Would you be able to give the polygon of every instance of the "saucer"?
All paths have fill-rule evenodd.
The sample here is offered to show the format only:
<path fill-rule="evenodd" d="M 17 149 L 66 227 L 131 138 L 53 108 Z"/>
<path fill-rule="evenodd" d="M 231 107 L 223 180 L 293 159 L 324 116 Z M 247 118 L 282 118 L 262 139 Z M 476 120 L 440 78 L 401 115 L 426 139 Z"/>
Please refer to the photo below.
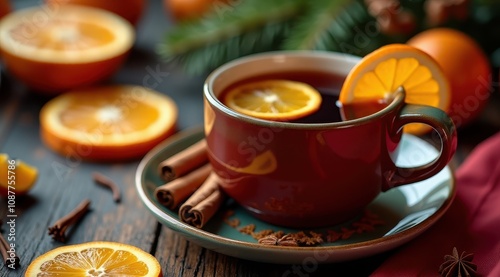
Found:
<path fill-rule="evenodd" d="M 452 169 L 448 166 L 432 177 L 423 181 L 395 188 L 381 194 L 367 207 L 367 211 L 380 222 L 368 232 L 357 232 L 332 242 L 324 242 L 316 246 L 279 246 L 258 244 L 256 239 L 239 231 L 238 228 L 251 224 L 255 224 L 257 232 L 261 230 L 280 230 L 286 233 L 296 233 L 302 230 L 279 227 L 261 221 L 253 217 L 230 199 L 203 229 L 198 229 L 180 221 L 176 211 L 172 211 L 161 205 L 154 197 L 155 188 L 163 184 L 157 172 L 157 167 L 160 162 L 193 144 L 204 137 L 203 128 L 197 128 L 178 133 L 160 144 L 149 152 L 139 164 L 136 174 L 136 188 L 140 198 L 148 210 L 163 224 L 187 239 L 206 248 L 229 256 L 261 262 L 288 264 L 302 263 L 312 258 L 317 263 L 339 262 L 356 259 L 380 253 L 397 247 L 415 238 L 439 220 L 450 206 L 455 194 L 455 186 Z M 404 134 L 400 146 L 400 158 L 395 162 L 401 167 L 422 165 L 438 156 L 438 151 L 428 143 L 417 137 Z M 355 223 L 355 221 L 313 230 L 318 233 L 339 232 L 350 229 Z M 231 227 L 226 221 L 228 210 L 232 213 L 231 217 L 240 221 L 239 227 Z"/>

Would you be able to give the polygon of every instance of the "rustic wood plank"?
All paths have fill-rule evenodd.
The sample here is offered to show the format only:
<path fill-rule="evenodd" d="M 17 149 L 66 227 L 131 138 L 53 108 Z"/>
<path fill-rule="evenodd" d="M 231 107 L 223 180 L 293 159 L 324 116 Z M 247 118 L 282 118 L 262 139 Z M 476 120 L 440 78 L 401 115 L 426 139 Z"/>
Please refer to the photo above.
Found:
<path fill-rule="evenodd" d="M 252 271 L 239 271 L 238 259 L 219 254 L 201 247 L 187 240 L 167 227 L 163 227 L 159 238 L 157 251 L 154 255 L 158 257 L 166 276 L 191 276 L 195 277 L 200 276 L 204 277 L 219 276 L 252 276 Z"/>
<path fill-rule="evenodd" d="M 0 66 L 0 144 L 1 146 L 9 135 L 9 131 L 11 127 L 14 122 L 14 117 L 16 113 L 19 108 L 22 96 L 18 93 L 16 88 L 13 88 L 12 83 L 9 78 L 11 78 L 5 72 L 4 66 Z"/>

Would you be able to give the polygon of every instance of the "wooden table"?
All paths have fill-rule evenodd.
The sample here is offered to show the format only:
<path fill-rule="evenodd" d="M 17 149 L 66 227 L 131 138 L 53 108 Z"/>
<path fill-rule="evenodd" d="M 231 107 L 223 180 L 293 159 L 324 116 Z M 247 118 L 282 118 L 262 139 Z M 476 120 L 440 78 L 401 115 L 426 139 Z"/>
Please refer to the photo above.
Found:
<path fill-rule="evenodd" d="M 311 273 L 296 265 L 275 265 L 242 260 L 215 253 L 190 242 L 158 223 L 142 204 L 137 195 L 134 182 L 135 171 L 139 161 L 109 164 L 90 163 L 82 161 L 79 157 L 65 157 L 55 154 L 40 142 L 38 115 L 42 106 L 49 98 L 31 93 L 21 84 L 4 74 L 0 94 L 0 150 L 39 168 L 39 178 L 35 187 L 27 196 L 16 198 L 16 250 L 21 258 L 22 268 L 13 272 L 1 266 L 0 271 L 1 276 L 22 276 L 28 264 L 37 256 L 63 244 L 55 241 L 47 234 L 47 228 L 59 218 L 71 210 L 84 198 L 92 199 L 91 210 L 80 223 L 70 230 L 68 244 L 99 240 L 117 241 L 137 246 L 155 255 L 161 263 L 165 276 L 285 276 L 330 275 L 334 274 L 362 276 L 371 272 L 394 251 L 363 259 L 344 263 L 321 265 Z M 203 123 L 202 102 L 202 86 L 205 76 L 187 76 L 178 68 L 167 65 L 160 61 L 154 50 L 170 23 L 159 0 L 149 0 L 149 6 L 137 30 L 137 40 L 134 50 L 127 63 L 112 79 L 110 83 L 119 83 L 155 86 L 155 89 L 172 97 L 180 108 L 179 131 L 199 126 Z M 500 129 L 500 105 L 499 94 L 496 90 L 481 118 L 459 131 L 459 148 L 453 163 L 460 164 L 475 145 Z M 120 204 L 113 203 L 109 192 L 93 183 L 91 175 L 94 171 L 101 172 L 116 181 L 121 187 L 123 198 Z M 41 1 L 18 1 L 14 3 L 16 8 L 35 5 Z M 0 202 L 0 219 L 6 219 L 6 202 L 4 198 Z M 143 84 L 144 77 L 153 72 L 156 84 Z"/>

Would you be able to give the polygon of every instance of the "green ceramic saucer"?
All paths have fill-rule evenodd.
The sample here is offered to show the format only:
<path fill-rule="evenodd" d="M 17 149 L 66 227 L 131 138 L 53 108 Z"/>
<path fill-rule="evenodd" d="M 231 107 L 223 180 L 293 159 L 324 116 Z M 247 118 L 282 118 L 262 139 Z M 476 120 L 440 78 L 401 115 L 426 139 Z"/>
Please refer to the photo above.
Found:
<path fill-rule="evenodd" d="M 276 231 L 281 230 L 287 233 L 296 233 L 303 230 L 289 229 L 271 225 L 256 219 L 229 199 L 226 204 L 203 229 L 197 229 L 180 221 L 175 211 L 171 211 L 157 202 L 153 194 L 156 187 L 163 184 L 157 173 L 157 166 L 163 160 L 184 149 L 203 138 L 203 128 L 197 128 L 193 130 L 181 132 L 160 144 L 148 153 L 139 165 L 136 174 L 136 186 L 139 196 L 149 211 L 163 224 L 191 241 L 211 250 L 234 257 L 262 262 L 293 264 L 306 262 L 311 259 L 318 263 L 339 262 L 369 256 L 389 250 L 408 242 L 426 230 L 444 214 L 452 202 L 455 192 L 455 186 L 452 170 L 448 167 L 427 180 L 393 189 L 380 195 L 367 207 L 367 211 L 380 222 L 369 230 L 359 231 L 359 218 L 341 225 L 312 230 L 318 233 L 340 233 L 351 230 L 358 230 L 350 235 L 332 242 L 325 242 L 315 246 L 304 246 L 296 247 L 261 245 L 251 236 L 242 233 L 237 229 L 250 224 L 255 224 L 256 231 L 272 229 Z M 409 135 L 404 135 L 401 143 L 400 158 L 396 163 L 400 166 L 413 166 L 426 163 L 436 157 L 438 152 L 434 147 L 419 138 Z M 232 217 L 240 220 L 239 227 L 235 228 L 228 225 L 223 219 L 229 209 L 235 212 Z"/>

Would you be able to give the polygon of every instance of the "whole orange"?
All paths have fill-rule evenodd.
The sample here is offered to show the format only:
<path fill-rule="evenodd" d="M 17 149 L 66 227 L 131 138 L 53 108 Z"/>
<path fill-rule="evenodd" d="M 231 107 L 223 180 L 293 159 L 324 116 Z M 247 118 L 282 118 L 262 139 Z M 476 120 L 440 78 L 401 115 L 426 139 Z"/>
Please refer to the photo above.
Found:
<path fill-rule="evenodd" d="M 216 5 L 222 5 L 227 0 L 163 0 L 165 11 L 172 16 L 175 21 L 183 21 L 200 17 L 212 9 L 216 9 Z"/>
<path fill-rule="evenodd" d="M 426 52 L 435 59 L 442 68 L 450 83 L 451 95 L 451 99 L 448 113 L 458 127 L 465 125 L 469 123 L 479 116 L 485 106 L 492 91 L 492 70 L 488 58 L 479 44 L 468 35 L 458 30 L 447 28 L 434 28 L 421 32 L 410 39 L 407 43 Z"/>
<path fill-rule="evenodd" d="M 11 6 L 9 1 L 7 0 L 0 0 L 0 18 L 7 14 L 11 11 Z"/>
<path fill-rule="evenodd" d="M 131 24 L 136 25 L 139 20 L 140 19 L 147 2 L 146 0 L 44 0 L 48 4 L 71 4 L 89 6 L 104 9 L 112 12 L 119 15 L 129 21 Z"/>

